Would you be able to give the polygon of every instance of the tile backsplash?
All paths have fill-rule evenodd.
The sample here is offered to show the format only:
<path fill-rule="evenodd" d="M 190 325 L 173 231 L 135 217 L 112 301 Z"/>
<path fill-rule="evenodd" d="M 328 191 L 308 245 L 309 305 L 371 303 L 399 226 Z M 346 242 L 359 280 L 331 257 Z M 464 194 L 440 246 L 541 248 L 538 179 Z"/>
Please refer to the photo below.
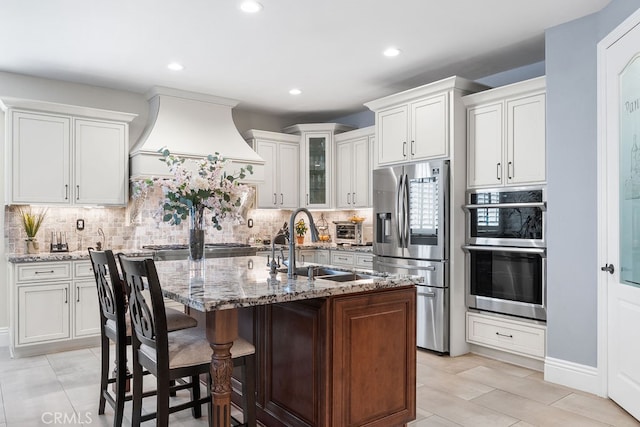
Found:
<path fill-rule="evenodd" d="M 101 240 L 104 248 L 119 249 L 134 249 L 146 244 L 188 243 L 188 220 L 177 226 L 162 222 L 161 195 L 158 190 L 152 190 L 145 199 L 130 203 L 127 208 L 49 207 L 46 216 L 37 236 L 41 252 L 49 252 L 53 232 L 65 232 L 70 251 L 84 250 Z M 223 223 L 223 230 L 218 231 L 211 227 L 207 227 L 207 242 L 233 242 L 248 243 L 251 237 L 261 239 L 271 239 L 289 218 L 292 211 L 280 210 L 249 209 L 242 224 Z M 25 236 L 17 206 L 5 206 L 5 249 L 7 253 L 16 254 L 26 253 Z M 322 213 L 328 223 L 330 234 L 335 236 L 335 228 L 332 221 L 345 220 L 354 214 L 365 218 L 363 225 L 363 238 L 365 242 L 372 240 L 372 213 L 370 209 L 346 211 L 312 211 L 314 221 L 319 221 Z M 84 219 L 85 228 L 81 231 L 76 230 L 76 219 Z M 249 228 L 246 222 L 249 218 L 253 220 L 253 227 Z M 310 242 L 310 233 L 306 233 L 305 243 Z M 98 231 L 104 232 L 104 240 Z M 43 208 L 34 206 L 35 211 Z M 305 214 L 299 216 L 306 219 Z"/>

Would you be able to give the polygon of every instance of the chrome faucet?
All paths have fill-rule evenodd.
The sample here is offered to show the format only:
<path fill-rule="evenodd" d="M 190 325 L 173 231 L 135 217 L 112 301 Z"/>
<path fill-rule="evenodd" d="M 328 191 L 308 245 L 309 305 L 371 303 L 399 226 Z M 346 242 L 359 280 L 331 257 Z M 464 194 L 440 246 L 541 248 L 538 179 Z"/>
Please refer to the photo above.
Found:
<path fill-rule="evenodd" d="M 270 267 L 270 272 L 271 274 L 275 274 L 280 266 L 280 257 L 277 262 L 276 260 L 275 251 L 275 243 L 278 237 L 283 236 L 281 237 L 286 237 L 285 233 L 280 232 L 274 236 L 271 243 L 271 261 L 269 261 L 269 257 L 267 257 L 267 266 Z M 284 256 L 282 257 L 283 261 L 284 261 Z"/>
<path fill-rule="evenodd" d="M 295 218 L 298 213 L 302 212 L 306 213 L 310 223 L 310 227 L 311 235 L 312 242 L 318 242 L 318 233 L 312 216 L 309 210 L 305 208 L 299 208 L 291 214 L 289 222 L 289 229 L 294 231 L 294 224 Z M 296 271 L 296 265 L 295 242 L 296 239 L 290 238 L 289 241 L 289 251 L 288 274 L 288 278 L 294 278 L 297 276 Z"/>

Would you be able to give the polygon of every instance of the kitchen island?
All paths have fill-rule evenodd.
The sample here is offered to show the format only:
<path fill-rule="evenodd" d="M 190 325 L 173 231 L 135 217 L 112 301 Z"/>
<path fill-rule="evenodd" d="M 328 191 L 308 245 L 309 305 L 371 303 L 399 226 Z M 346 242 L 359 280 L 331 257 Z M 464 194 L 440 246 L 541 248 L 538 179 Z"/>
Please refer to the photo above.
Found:
<path fill-rule="evenodd" d="M 286 273 L 270 275 L 262 257 L 209 258 L 202 263 L 183 261 L 164 261 L 155 263 L 165 296 L 186 305 L 193 314 L 200 313 L 206 327 L 206 336 L 213 350 L 211 372 L 215 382 L 212 392 L 214 404 L 211 426 L 228 426 L 232 392 L 231 345 L 240 333 L 257 347 L 257 391 L 258 419 L 267 426 L 387 426 L 404 425 L 415 418 L 415 278 L 354 276 L 345 281 L 328 275 L 311 280 L 303 276 L 288 280 Z"/>

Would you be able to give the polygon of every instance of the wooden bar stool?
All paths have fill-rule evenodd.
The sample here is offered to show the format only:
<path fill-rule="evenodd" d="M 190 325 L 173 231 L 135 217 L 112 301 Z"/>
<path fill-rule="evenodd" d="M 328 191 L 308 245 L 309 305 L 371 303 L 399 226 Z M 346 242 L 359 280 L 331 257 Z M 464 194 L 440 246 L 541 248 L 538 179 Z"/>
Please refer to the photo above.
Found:
<path fill-rule="evenodd" d="M 212 350 L 204 334 L 198 328 L 167 333 L 164 299 L 153 259 L 134 259 L 119 255 L 120 264 L 128 291 L 131 322 L 133 326 L 132 342 L 133 356 L 133 407 L 132 426 L 138 426 L 142 422 L 155 418 L 158 426 L 167 426 L 170 414 L 191 407 L 193 416 L 198 419 L 201 415 L 201 404 L 207 404 L 209 418 L 211 418 L 211 380 L 210 373 Z M 245 425 L 255 427 L 255 347 L 244 339 L 238 338 L 233 344 L 231 350 L 234 366 L 244 366 L 243 384 L 244 416 Z M 142 415 L 142 374 L 144 369 L 154 375 L 157 383 L 156 406 L 156 413 Z M 176 390 L 189 388 L 191 393 L 191 401 L 170 407 L 169 394 L 171 388 L 169 381 L 187 377 L 191 379 L 190 383 L 174 386 Z M 200 375 L 205 375 L 208 383 L 206 397 L 200 398 Z M 145 289 L 149 289 L 150 301 L 147 301 L 143 293 Z"/>
<path fill-rule="evenodd" d="M 99 407 L 99 414 L 104 414 L 106 401 L 115 410 L 114 427 L 121 427 L 123 419 L 124 406 L 125 400 L 131 400 L 131 395 L 126 395 L 126 381 L 132 377 L 128 373 L 126 355 L 127 346 L 131 344 L 131 325 L 127 312 L 126 291 L 118 270 L 117 263 L 111 250 L 96 251 L 89 247 L 89 253 L 95 277 L 100 305 L 101 355 L 101 373 Z M 167 309 L 167 324 L 170 331 L 181 330 L 197 326 L 197 320 L 177 310 Z M 109 368 L 110 346 L 111 341 L 115 344 L 115 377 L 110 378 Z M 108 388 L 108 384 L 115 384 L 115 393 L 111 393 Z"/>

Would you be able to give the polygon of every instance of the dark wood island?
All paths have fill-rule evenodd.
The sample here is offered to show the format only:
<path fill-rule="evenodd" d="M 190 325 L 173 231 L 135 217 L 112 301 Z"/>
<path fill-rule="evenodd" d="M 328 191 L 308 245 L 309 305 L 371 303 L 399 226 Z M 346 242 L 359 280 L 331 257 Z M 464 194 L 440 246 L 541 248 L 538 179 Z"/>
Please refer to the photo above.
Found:
<path fill-rule="evenodd" d="M 232 320 L 237 315 L 237 334 L 253 342 L 256 347 L 257 365 L 256 375 L 258 420 L 266 426 L 402 426 L 415 418 L 416 354 L 415 332 L 416 312 L 415 278 L 405 277 L 377 277 L 351 281 L 337 282 L 320 278 L 310 282 L 305 276 L 287 280 L 286 273 L 271 277 L 259 257 L 206 259 L 206 265 L 198 270 L 187 261 L 169 261 L 157 263 L 164 294 L 206 315 L 207 335 L 214 348 L 209 329 L 214 312 Z M 239 398 L 234 387 L 234 400 Z M 233 331 L 225 339 L 232 339 Z"/>

